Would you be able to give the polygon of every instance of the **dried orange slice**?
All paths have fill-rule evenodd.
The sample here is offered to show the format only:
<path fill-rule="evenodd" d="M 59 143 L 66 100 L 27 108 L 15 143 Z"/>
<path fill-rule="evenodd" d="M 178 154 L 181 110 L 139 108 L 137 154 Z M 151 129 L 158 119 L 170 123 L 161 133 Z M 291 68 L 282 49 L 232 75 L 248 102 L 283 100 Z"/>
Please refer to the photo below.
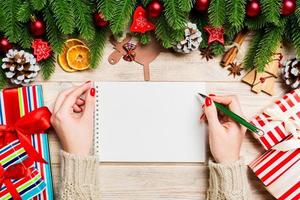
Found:
<path fill-rule="evenodd" d="M 66 57 L 66 56 L 68 49 L 74 46 L 79 45 L 85 45 L 85 43 L 80 40 L 76 39 L 68 39 L 65 43 L 65 45 L 64 45 L 62 53 L 58 55 L 58 62 L 62 69 L 67 72 L 75 72 L 76 70 L 69 67 Z"/>
<path fill-rule="evenodd" d="M 89 60 L 90 52 L 89 48 L 83 45 L 77 45 L 68 49 L 67 54 L 67 62 L 70 68 L 77 70 L 84 70 L 88 68 L 89 68 Z"/>

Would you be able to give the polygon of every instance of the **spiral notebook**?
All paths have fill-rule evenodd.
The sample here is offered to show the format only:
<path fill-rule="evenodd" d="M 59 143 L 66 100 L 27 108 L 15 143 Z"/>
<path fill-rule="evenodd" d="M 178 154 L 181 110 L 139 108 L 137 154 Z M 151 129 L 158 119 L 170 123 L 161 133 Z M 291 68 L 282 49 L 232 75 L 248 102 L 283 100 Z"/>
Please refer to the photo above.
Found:
<path fill-rule="evenodd" d="M 205 93 L 205 84 L 200 82 L 95 82 L 96 94 L 96 104 L 94 126 L 94 152 L 99 158 L 100 162 L 205 162 L 206 152 L 206 133 L 204 123 L 200 122 L 199 118 L 202 112 L 200 99 L 197 94 L 198 92 Z"/>

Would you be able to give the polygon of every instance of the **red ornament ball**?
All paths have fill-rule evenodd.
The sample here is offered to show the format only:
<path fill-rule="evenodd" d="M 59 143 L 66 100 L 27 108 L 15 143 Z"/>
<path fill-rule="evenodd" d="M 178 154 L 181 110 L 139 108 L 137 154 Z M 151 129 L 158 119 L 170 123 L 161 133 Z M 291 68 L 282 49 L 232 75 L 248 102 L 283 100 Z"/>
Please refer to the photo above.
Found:
<path fill-rule="evenodd" d="M 96 12 L 96 14 L 95 12 L 93 16 L 94 24 L 98 27 L 106 27 L 109 23 L 109 22 L 105 20 L 103 13 L 101 11 L 100 13 Z"/>
<path fill-rule="evenodd" d="M 208 9 L 210 2 L 210 0 L 197 0 L 195 3 L 195 9 L 200 12 L 206 12 Z"/>
<path fill-rule="evenodd" d="M 40 36 L 44 34 L 46 30 L 46 27 L 44 21 L 40 19 L 35 19 L 31 21 L 30 24 L 30 28 L 29 26 L 31 34 L 33 34 L 35 36 Z"/>
<path fill-rule="evenodd" d="M 148 4 L 146 9 L 147 11 L 147 15 L 153 18 L 159 17 L 160 16 L 162 12 L 164 7 L 163 7 L 162 3 L 158 0 L 154 0 L 152 1 Z"/>
<path fill-rule="evenodd" d="M 2 53 L 6 53 L 8 50 L 13 48 L 13 47 L 12 45 L 6 37 L 2 37 L 1 39 L 0 37 L 0 52 Z"/>
<path fill-rule="evenodd" d="M 282 2 L 281 13 L 282 15 L 287 16 L 293 14 L 296 9 L 296 0 L 283 0 Z"/>
<path fill-rule="evenodd" d="M 255 17 L 259 15 L 261 11 L 261 9 L 260 4 L 258 0 L 252 0 L 248 2 L 246 6 L 246 13 L 248 17 Z"/>

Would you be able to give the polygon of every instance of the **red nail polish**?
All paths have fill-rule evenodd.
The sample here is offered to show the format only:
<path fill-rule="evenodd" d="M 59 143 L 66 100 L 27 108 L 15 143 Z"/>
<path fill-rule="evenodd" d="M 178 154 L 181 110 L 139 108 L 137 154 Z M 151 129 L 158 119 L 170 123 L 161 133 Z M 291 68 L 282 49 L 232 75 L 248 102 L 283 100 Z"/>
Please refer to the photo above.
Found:
<path fill-rule="evenodd" d="M 84 83 L 86 84 L 92 82 L 89 80 Z"/>
<path fill-rule="evenodd" d="M 208 108 L 212 103 L 211 98 L 207 97 L 205 99 L 205 104 Z"/>
<path fill-rule="evenodd" d="M 214 94 L 209 94 L 209 96 L 217 96 Z"/>
<path fill-rule="evenodd" d="M 90 95 L 94 97 L 95 96 L 95 92 L 96 92 L 95 88 L 91 88 L 90 91 Z"/>
<path fill-rule="evenodd" d="M 204 112 L 200 117 L 200 121 L 204 121 L 203 120 L 205 116 Z"/>

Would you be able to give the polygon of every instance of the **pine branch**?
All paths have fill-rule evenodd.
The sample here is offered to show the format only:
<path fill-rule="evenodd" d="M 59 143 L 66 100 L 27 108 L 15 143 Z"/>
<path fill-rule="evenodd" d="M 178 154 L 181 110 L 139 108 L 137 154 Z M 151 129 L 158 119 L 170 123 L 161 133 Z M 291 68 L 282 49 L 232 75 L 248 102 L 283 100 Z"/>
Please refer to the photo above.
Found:
<path fill-rule="evenodd" d="M 150 33 L 148 32 L 144 34 L 142 34 L 140 35 L 139 40 L 142 45 L 144 45 L 148 44 L 151 40 Z"/>
<path fill-rule="evenodd" d="M 29 0 L 31 1 L 31 5 L 32 5 L 34 9 L 39 11 L 43 9 L 46 4 L 47 0 Z"/>
<path fill-rule="evenodd" d="M 1 66 L 2 66 L 2 58 L 0 58 L 0 89 L 3 89 L 6 85 L 7 87 L 8 83 L 7 79 L 5 75 L 5 73 Z"/>
<path fill-rule="evenodd" d="M 132 14 L 136 3 L 136 0 L 121 0 L 123 1 L 119 1 L 115 6 L 113 16 L 110 21 L 110 26 L 113 33 L 114 34 L 116 35 L 122 33 L 124 28 L 128 25 L 128 24 L 131 19 Z"/>
<path fill-rule="evenodd" d="M 5 23 L 5 18 L 4 13 L 5 13 L 2 6 L 1 7 L 2 3 L 0 0 L 0 31 L 3 32 L 4 32 L 4 28 L 6 21 Z"/>
<path fill-rule="evenodd" d="M 225 50 L 224 45 L 223 45 L 218 42 L 214 42 L 210 45 L 209 49 L 210 48 L 215 56 L 221 55 L 224 54 Z"/>
<path fill-rule="evenodd" d="M 105 28 L 101 29 L 96 31 L 95 37 L 94 39 L 89 41 L 90 51 L 90 65 L 92 69 L 98 68 L 97 67 L 103 55 L 103 52 L 105 45 L 109 29 L 108 27 Z"/>
<path fill-rule="evenodd" d="M 31 43 L 32 39 L 31 35 L 26 24 L 24 24 L 22 25 L 22 29 L 23 31 L 21 37 L 20 35 L 20 40 L 19 42 L 20 46 L 24 49 L 29 49 L 31 47 Z"/>
<path fill-rule="evenodd" d="M 74 11 L 77 29 L 78 29 L 81 35 L 84 39 L 91 39 L 93 38 L 95 34 L 95 30 L 93 22 L 91 13 L 92 13 L 91 7 L 90 6 L 86 1 L 82 0 L 72 0 L 72 3 Z"/>
<path fill-rule="evenodd" d="M 225 15 L 226 11 L 225 0 L 211 0 L 210 5 L 208 11 L 209 15 L 209 21 L 211 25 L 215 27 L 219 27 L 223 25 L 225 21 Z"/>
<path fill-rule="evenodd" d="M 41 69 L 42 75 L 45 80 L 49 80 L 52 74 L 54 73 L 55 69 L 55 58 L 53 53 L 47 60 L 44 60 L 40 62 Z"/>
<path fill-rule="evenodd" d="M 171 29 L 164 16 L 160 16 L 160 17 L 154 20 L 156 27 L 155 31 L 156 37 L 161 43 L 162 44 L 164 48 L 168 48 L 172 47 L 173 41 L 173 40 L 170 34 L 173 30 Z"/>
<path fill-rule="evenodd" d="M 113 18 L 114 8 L 116 4 L 116 0 L 97 0 L 97 9 L 98 11 L 103 13 L 105 19 L 109 21 Z"/>
<path fill-rule="evenodd" d="M 228 14 L 228 20 L 229 24 L 233 27 L 230 29 L 235 29 L 237 33 L 239 31 L 240 31 L 243 26 L 243 24 L 245 16 L 245 5 L 246 1 L 244 0 L 227 0 L 226 7 L 226 11 Z"/>
<path fill-rule="evenodd" d="M 55 20 L 53 14 L 49 8 L 48 7 L 43 11 L 43 15 L 46 25 L 46 29 L 47 37 L 52 48 L 54 52 L 58 54 L 61 53 L 62 48 L 64 44 L 64 38 L 57 26 L 55 22 Z"/>
<path fill-rule="evenodd" d="M 18 21 L 22 22 L 23 23 L 28 22 L 30 19 L 32 11 L 30 5 L 28 1 L 24 1 L 21 5 L 17 13 L 17 17 Z"/>
<path fill-rule="evenodd" d="M 143 6 L 145 7 L 153 0 L 141 0 Z"/>
<path fill-rule="evenodd" d="M 282 38 L 284 27 L 275 27 L 271 26 L 266 28 L 257 48 L 255 57 L 254 61 L 254 65 L 257 69 L 258 73 L 264 71 L 265 65 L 270 62 L 270 60 L 273 54 L 276 50 Z"/>
<path fill-rule="evenodd" d="M 267 23 L 266 19 L 263 15 L 259 15 L 259 16 L 252 18 L 247 18 L 246 22 L 245 20 L 245 25 L 248 29 L 253 30 L 257 30 L 261 29 L 267 25 Z"/>
<path fill-rule="evenodd" d="M 300 25 L 300 0 L 297 0 L 297 8 L 295 12 L 295 14 L 297 21 L 299 27 Z"/>
<path fill-rule="evenodd" d="M 69 0 L 51 0 L 51 5 L 54 16 L 56 20 L 56 23 L 59 28 L 63 34 L 70 34 L 73 32 L 75 25 L 74 15 L 74 11 L 72 6 Z"/>
<path fill-rule="evenodd" d="M 276 25 L 278 25 L 280 20 L 280 10 L 282 1 L 280 0 L 260 0 L 260 2 L 262 10 L 262 15 L 265 16 L 266 21 L 272 23 Z"/>
<path fill-rule="evenodd" d="M 180 1 L 179 2 L 179 7 L 181 11 L 186 12 L 191 12 L 189 11 L 193 8 L 194 0 L 182 0 Z"/>
<path fill-rule="evenodd" d="M 290 31 L 286 30 L 286 31 L 289 36 L 290 34 L 291 40 L 295 48 L 296 52 L 298 58 L 300 58 L 300 25 L 299 27 L 298 23 L 294 23 L 298 20 L 294 18 L 291 18 L 291 23 L 289 23 L 290 29 Z"/>
<path fill-rule="evenodd" d="M 204 31 L 203 26 L 204 28 L 207 24 L 208 26 L 208 21 L 206 17 L 203 15 L 198 16 L 198 15 L 193 16 L 193 14 L 191 18 L 191 19 L 193 23 L 196 23 L 199 30 L 200 30 L 202 38 L 202 40 L 200 44 L 200 48 L 204 48 L 208 47 L 207 40 L 208 42 L 208 36 L 206 32 Z"/>
<path fill-rule="evenodd" d="M 19 23 L 16 18 L 17 13 L 17 9 L 16 8 L 21 4 L 20 0 L 16 0 L 10 1 L 2 0 L 1 5 L 3 9 L 5 12 L 4 17 L 5 21 L 3 29 L 5 31 L 5 35 L 9 38 L 10 42 L 14 43 L 18 42 L 22 32 L 20 21 Z"/>
<path fill-rule="evenodd" d="M 172 28 L 176 30 L 185 28 L 187 20 L 187 16 L 186 16 L 185 12 L 182 11 L 179 6 L 180 2 L 180 0 L 165 0 L 164 3 L 164 15 L 168 23 Z"/>
<path fill-rule="evenodd" d="M 257 31 L 251 40 L 251 41 L 249 45 L 247 53 L 244 59 L 244 66 L 246 70 L 249 70 L 254 68 L 254 59 L 256 55 L 256 51 L 258 48 L 259 42 L 261 41 L 263 34 L 261 31 Z"/>

